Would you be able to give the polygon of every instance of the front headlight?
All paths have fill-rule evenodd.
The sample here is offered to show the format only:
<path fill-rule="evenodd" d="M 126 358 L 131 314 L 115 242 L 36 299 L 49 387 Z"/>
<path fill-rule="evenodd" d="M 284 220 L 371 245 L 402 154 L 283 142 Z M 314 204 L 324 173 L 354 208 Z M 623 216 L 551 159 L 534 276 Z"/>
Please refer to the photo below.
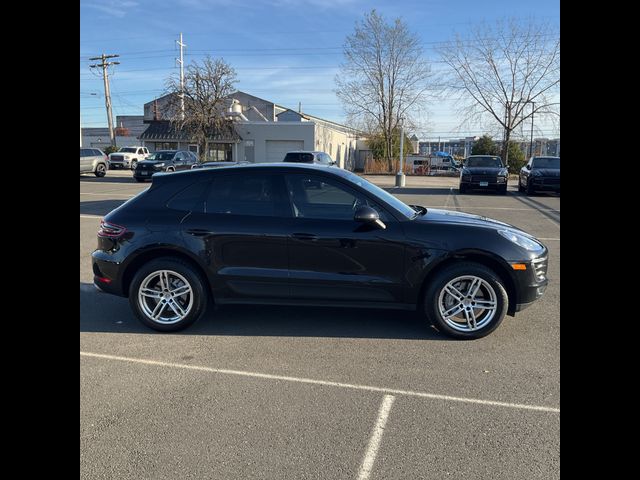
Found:
<path fill-rule="evenodd" d="M 156 167 L 160 167 L 161 168 L 165 166 L 165 163 L 159 163 L 155 164 Z"/>
<path fill-rule="evenodd" d="M 545 248 L 541 244 L 534 240 L 526 236 L 512 230 L 498 230 L 497 232 L 502 236 L 507 239 L 525 249 L 525 250 L 533 252 L 541 251 Z"/>

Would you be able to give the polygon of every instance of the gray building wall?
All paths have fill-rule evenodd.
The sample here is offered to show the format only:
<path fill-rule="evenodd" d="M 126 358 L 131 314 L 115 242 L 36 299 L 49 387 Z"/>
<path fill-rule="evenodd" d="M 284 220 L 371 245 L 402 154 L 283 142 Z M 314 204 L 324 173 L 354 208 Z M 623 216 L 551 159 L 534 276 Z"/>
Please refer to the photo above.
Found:
<path fill-rule="evenodd" d="M 236 125 L 236 130 L 243 140 L 238 146 L 238 157 L 240 161 L 245 161 L 245 151 L 246 141 L 254 141 L 254 159 L 255 163 L 261 163 L 266 162 L 266 141 L 291 141 L 300 140 L 304 141 L 304 150 L 314 150 L 314 132 L 315 124 L 311 122 L 243 122 Z"/>

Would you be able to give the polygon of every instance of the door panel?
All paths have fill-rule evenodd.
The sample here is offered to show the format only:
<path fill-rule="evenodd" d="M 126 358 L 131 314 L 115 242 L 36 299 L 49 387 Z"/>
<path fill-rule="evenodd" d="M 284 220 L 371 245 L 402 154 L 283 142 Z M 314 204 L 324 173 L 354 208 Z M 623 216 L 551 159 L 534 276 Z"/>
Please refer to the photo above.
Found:
<path fill-rule="evenodd" d="M 286 175 L 286 186 L 292 202 L 293 218 L 288 222 L 289 238 L 289 264 L 292 299 L 318 299 L 356 301 L 403 302 L 404 244 L 402 240 L 404 236 L 401 225 L 373 201 L 336 180 L 310 174 Z M 353 221 L 353 216 L 357 207 L 366 203 L 378 210 L 387 227 L 383 230 L 377 227 Z"/>
<path fill-rule="evenodd" d="M 275 177 L 268 174 L 253 174 L 245 175 L 231 174 L 218 176 L 212 182 L 201 211 L 193 211 L 183 222 L 184 236 L 192 251 L 199 251 L 208 268 L 216 299 L 237 298 L 289 298 L 287 247 L 287 237 L 282 228 L 281 207 L 276 201 L 283 196 L 277 194 Z"/>

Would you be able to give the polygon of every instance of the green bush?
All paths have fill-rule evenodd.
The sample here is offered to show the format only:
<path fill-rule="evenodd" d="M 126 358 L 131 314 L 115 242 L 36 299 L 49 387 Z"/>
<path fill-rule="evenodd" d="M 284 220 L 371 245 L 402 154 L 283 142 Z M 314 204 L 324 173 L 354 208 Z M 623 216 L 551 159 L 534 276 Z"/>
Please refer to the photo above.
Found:
<path fill-rule="evenodd" d="M 104 149 L 105 154 L 108 155 L 112 153 L 116 152 L 120 149 L 117 147 L 115 147 L 110 145 Z"/>

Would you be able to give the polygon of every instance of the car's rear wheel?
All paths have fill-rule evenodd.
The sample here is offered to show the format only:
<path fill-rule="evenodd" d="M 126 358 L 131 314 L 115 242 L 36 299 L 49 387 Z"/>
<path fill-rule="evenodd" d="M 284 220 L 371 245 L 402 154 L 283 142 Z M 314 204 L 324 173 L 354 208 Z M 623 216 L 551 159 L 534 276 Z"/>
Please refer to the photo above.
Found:
<path fill-rule="evenodd" d="M 189 264 L 179 259 L 165 257 L 148 262 L 136 273 L 131 283 L 129 293 L 129 302 L 134 312 L 142 323 L 153 329 L 165 332 L 176 331 L 186 328 L 200 318 L 206 310 L 208 297 L 205 288 L 205 283 L 198 272 Z"/>
<path fill-rule="evenodd" d="M 101 163 L 99 163 L 96 167 L 94 174 L 97 177 L 104 177 L 106 174 L 107 169 L 105 164 Z"/>
<path fill-rule="evenodd" d="M 453 337 L 461 339 L 474 339 L 484 337 L 496 329 L 502 321 L 508 309 L 508 296 L 502 281 L 494 271 L 483 265 L 473 262 L 466 262 L 453 264 L 438 272 L 434 278 L 428 280 L 428 286 L 425 292 L 424 303 L 424 310 L 428 318 L 439 331 Z"/>

